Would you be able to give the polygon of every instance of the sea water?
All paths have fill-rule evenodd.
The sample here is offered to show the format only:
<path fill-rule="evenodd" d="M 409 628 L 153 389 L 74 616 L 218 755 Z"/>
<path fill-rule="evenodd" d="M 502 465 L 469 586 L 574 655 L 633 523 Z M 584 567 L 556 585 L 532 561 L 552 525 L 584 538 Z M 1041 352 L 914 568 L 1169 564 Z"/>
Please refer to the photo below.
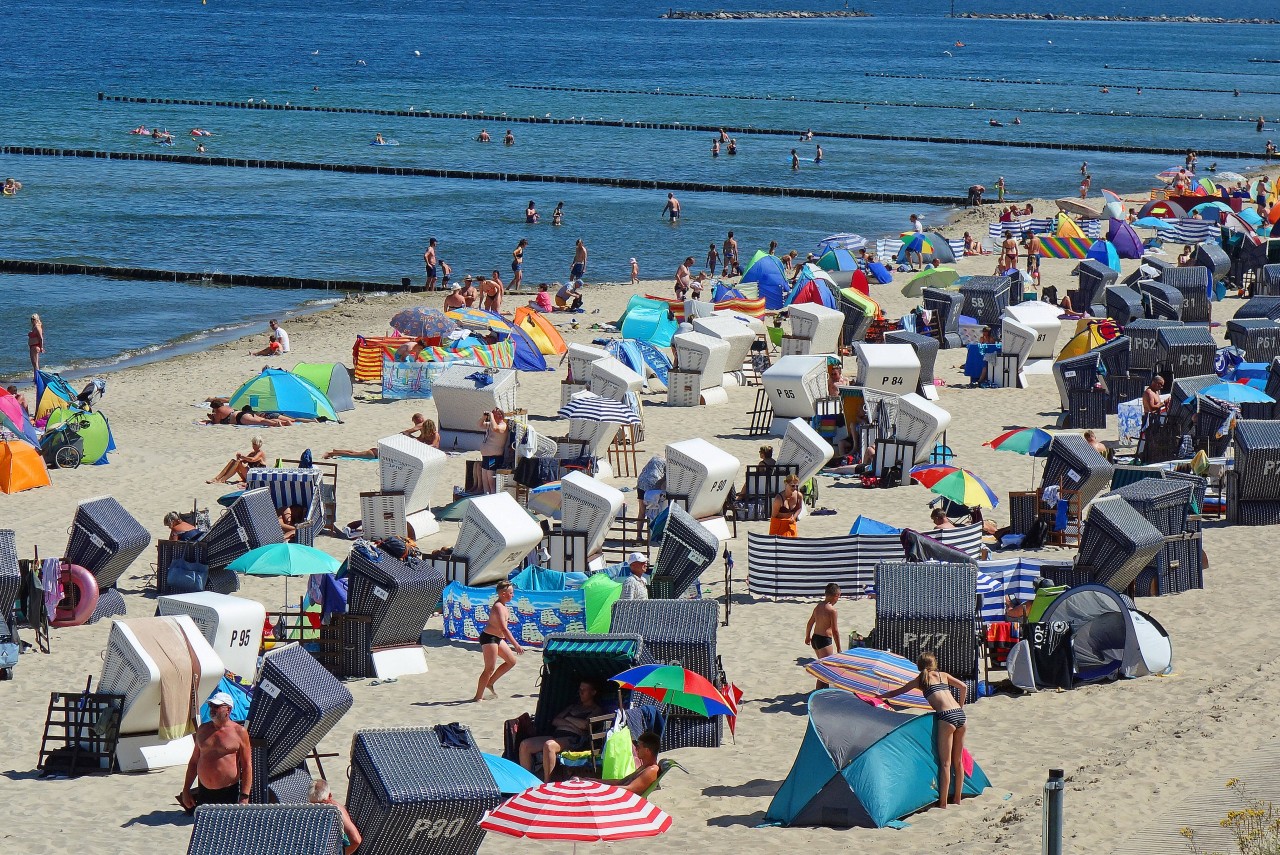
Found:
<path fill-rule="evenodd" d="M 824 163 L 814 164 L 815 147 L 792 136 L 737 133 L 739 155 L 710 157 L 711 134 L 647 129 L 523 124 L 503 120 L 511 115 L 964 138 L 1223 149 L 1260 153 L 1219 167 L 1242 171 L 1259 163 L 1264 141 L 1252 121 L 1275 107 L 1280 65 L 1248 62 L 1280 58 L 1280 27 L 955 20 L 945 17 L 949 4 L 858 2 L 875 17 L 856 20 L 683 22 L 660 19 L 670 3 L 157 0 L 125 3 L 20 0 L 6 5 L 0 144 L 194 154 L 195 126 L 214 133 L 203 139 L 210 155 L 557 175 L 630 178 L 960 196 L 1003 175 L 1012 195 L 1073 196 L 1086 159 L 1095 187 L 1135 193 L 1151 185 L 1151 176 L 1180 158 L 823 138 Z M 552 281 L 566 277 L 577 237 L 590 251 L 588 281 L 625 281 L 635 256 L 645 278 L 670 278 L 686 254 L 700 261 L 733 228 L 745 255 L 773 240 L 803 254 L 829 233 L 895 234 L 920 212 L 928 224 L 946 217 L 946 209 L 721 193 L 681 193 L 684 218 L 675 226 L 660 218 L 665 193 L 568 184 L 448 180 L 279 170 L 0 156 L 0 172 L 24 182 L 22 194 L 0 200 L 0 257 L 395 282 L 422 278 L 422 254 L 429 236 L 457 275 L 495 270 L 509 276 L 510 250 L 521 237 L 528 239 L 526 281 Z M 27 316 L 37 310 L 46 319 L 51 362 L 82 367 L 184 340 L 190 347 L 212 327 L 234 331 L 325 295 L 200 285 L 5 275 L 0 279 L 0 376 L 25 373 Z M 484 113 L 484 122 L 98 102 L 97 94 Z M 1261 2 L 1160 4 L 1159 13 L 1275 17 L 1274 8 Z M 1075 14 L 1151 14 L 1150 4 L 1075 3 L 1048 10 Z M 126 132 L 139 125 L 170 129 L 175 146 L 162 147 Z M 959 3 L 956 11 L 1041 11 L 1012 2 Z M 830 8 L 791 0 L 710 5 L 729 8 Z M 644 94 L 531 90 L 525 85 L 638 90 Z M 524 223 L 524 208 L 531 199 L 543 214 L 540 225 Z M 561 227 L 551 227 L 551 208 L 566 203 Z M 500 143 L 509 126 L 518 139 L 512 148 Z M 400 145 L 369 145 L 376 132 Z M 788 152 L 795 147 L 802 168 L 792 171 Z M 494 142 L 473 141 L 482 126 Z"/>

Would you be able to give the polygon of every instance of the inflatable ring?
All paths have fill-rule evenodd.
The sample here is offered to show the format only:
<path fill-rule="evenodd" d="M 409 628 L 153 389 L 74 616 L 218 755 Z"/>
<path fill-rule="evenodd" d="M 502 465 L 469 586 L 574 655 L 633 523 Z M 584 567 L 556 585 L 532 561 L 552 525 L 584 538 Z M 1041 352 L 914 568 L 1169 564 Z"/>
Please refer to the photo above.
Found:
<path fill-rule="evenodd" d="M 49 623 L 54 627 L 66 627 L 84 625 L 92 615 L 97 605 L 99 597 L 99 588 L 95 577 L 83 567 L 62 562 L 60 571 L 61 581 L 66 595 L 63 602 L 73 602 L 75 607 L 65 609 L 60 603 Z M 69 590 L 70 586 L 76 588 L 76 595 L 72 596 Z"/>

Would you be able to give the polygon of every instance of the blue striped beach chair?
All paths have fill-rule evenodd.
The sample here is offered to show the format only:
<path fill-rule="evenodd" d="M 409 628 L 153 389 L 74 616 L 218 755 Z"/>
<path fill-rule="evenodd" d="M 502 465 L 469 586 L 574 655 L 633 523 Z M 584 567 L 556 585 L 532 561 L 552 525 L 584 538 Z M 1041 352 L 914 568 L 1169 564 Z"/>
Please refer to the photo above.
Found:
<path fill-rule="evenodd" d="M 279 511 L 286 507 L 304 508 L 302 520 L 295 518 L 293 522 L 297 530 L 294 542 L 304 545 L 313 545 L 317 533 L 324 529 L 324 513 L 320 487 L 320 470 L 313 468 L 258 468 L 248 470 L 246 478 L 246 489 L 264 488 L 269 491 L 273 505 Z"/>

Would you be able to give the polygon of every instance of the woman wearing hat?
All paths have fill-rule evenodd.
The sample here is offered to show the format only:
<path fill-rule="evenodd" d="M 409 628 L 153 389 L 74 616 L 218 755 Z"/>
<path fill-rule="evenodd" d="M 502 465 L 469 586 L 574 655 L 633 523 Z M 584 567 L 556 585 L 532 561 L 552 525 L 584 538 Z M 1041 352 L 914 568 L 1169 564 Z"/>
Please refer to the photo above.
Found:
<path fill-rule="evenodd" d="M 449 291 L 444 300 L 443 307 L 445 311 L 462 308 L 467 305 L 466 300 L 462 294 L 462 285 L 458 283 L 454 283 L 449 286 Z M 465 280 L 470 282 L 469 275 Z"/>

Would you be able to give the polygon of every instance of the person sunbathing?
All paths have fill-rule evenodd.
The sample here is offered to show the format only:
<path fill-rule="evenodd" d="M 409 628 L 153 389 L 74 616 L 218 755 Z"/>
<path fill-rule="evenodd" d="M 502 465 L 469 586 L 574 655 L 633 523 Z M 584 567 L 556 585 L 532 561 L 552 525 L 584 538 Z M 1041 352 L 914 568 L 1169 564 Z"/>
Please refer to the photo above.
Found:
<path fill-rule="evenodd" d="M 644 731 L 634 743 L 634 751 L 637 762 L 636 770 L 624 778 L 604 782 L 622 787 L 632 793 L 643 796 L 657 781 L 661 771 L 658 759 L 660 740 L 657 734 L 652 731 Z"/>
<path fill-rule="evenodd" d="M 295 420 L 285 415 L 267 416 L 255 413 L 247 406 L 238 411 L 229 405 L 228 399 L 217 397 L 206 398 L 211 410 L 207 423 L 213 425 L 228 425 L 274 427 L 291 426 Z"/>
<path fill-rule="evenodd" d="M 534 758 L 541 752 L 543 764 L 543 779 L 550 781 L 560 751 L 584 751 L 591 745 L 590 718 L 604 713 L 598 702 L 600 691 L 596 684 L 584 679 L 578 686 L 578 702 L 567 706 L 552 721 L 552 735 L 526 738 L 519 744 L 519 762 L 527 771 L 534 771 Z"/>
<path fill-rule="evenodd" d="M 229 480 L 233 475 L 239 478 L 242 484 L 247 480 L 247 473 L 250 468 L 257 468 L 266 466 L 265 453 L 262 448 L 263 442 L 260 437 L 254 437 L 251 442 L 252 450 L 248 455 L 237 453 L 214 478 L 207 481 L 208 484 L 221 483 L 233 483 Z"/>
<path fill-rule="evenodd" d="M 297 527 L 293 524 L 294 518 L 292 506 L 287 506 L 278 510 L 278 518 L 284 537 L 284 542 L 294 542 L 297 532 Z"/>
<path fill-rule="evenodd" d="M 164 523 L 170 530 L 168 541 L 196 541 L 205 533 L 195 526 L 185 521 L 177 511 L 170 511 L 164 518 Z"/>

